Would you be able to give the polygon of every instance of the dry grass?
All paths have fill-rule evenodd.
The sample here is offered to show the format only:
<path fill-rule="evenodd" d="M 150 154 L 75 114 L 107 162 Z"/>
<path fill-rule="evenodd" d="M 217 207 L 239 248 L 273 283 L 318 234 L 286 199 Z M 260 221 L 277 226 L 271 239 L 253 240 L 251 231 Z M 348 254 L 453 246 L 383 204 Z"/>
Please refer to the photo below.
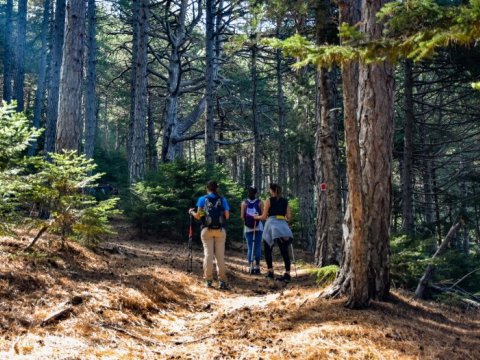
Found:
<path fill-rule="evenodd" d="M 478 312 L 455 309 L 427 302 L 413 301 L 407 292 L 396 292 L 391 302 L 376 303 L 369 310 L 353 311 L 343 308 L 343 300 L 320 300 L 314 281 L 302 272 L 288 287 L 242 273 L 241 254 L 228 252 L 229 275 L 232 288 L 229 292 L 203 288 L 201 276 L 201 248 L 195 249 L 194 274 L 186 275 L 184 244 L 119 240 L 105 245 L 121 247 L 121 252 L 99 251 L 94 253 L 75 244 L 62 249 L 41 241 L 35 253 L 26 255 L 20 251 L 29 241 L 0 237 L 0 359 L 162 359 L 166 358 L 219 359 L 478 359 L 480 351 L 480 316 Z M 40 327 L 41 320 L 75 295 L 82 297 L 83 302 L 75 306 L 69 316 L 51 325 Z"/>

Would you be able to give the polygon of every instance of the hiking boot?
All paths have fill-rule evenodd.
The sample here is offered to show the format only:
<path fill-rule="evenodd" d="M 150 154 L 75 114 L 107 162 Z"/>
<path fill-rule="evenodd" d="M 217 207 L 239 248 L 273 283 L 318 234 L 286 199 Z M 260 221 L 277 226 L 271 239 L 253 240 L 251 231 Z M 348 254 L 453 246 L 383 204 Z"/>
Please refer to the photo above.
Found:
<path fill-rule="evenodd" d="M 207 288 L 211 288 L 212 286 L 212 280 L 207 280 L 206 279 L 205 284 Z"/>
<path fill-rule="evenodd" d="M 254 268 L 253 270 L 253 274 L 258 275 L 260 275 L 260 273 L 261 275 L 260 268 Z"/>
<path fill-rule="evenodd" d="M 284 273 L 284 275 L 278 278 L 278 280 L 286 282 L 290 282 L 291 281 L 291 277 L 289 273 Z"/>
<path fill-rule="evenodd" d="M 269 270 L 265 276 L 265 278 L 270 279 L 272 279 L 273 281 L 274 277 L 274 273 L 270 271 Z"/>
<path fill-rule="evenodd" d="M 223 290 L 227 290 L 228 288 L 228 287 L 225 281 L 219 281 L 219 289 Z"/>

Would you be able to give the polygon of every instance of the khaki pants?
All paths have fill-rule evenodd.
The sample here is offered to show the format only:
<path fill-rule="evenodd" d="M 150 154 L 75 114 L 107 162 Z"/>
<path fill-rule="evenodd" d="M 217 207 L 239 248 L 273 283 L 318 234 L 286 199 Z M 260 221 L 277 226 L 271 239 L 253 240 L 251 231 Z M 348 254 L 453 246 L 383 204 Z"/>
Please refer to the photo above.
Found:
<path fill-rule="evenodd" d="M 203 261 L 204 276 L 205 280 L 213 280 L 213 258 L 215 255 L 217 266 L 217 271 L 219 280 L 226 281 L 226 272 L 224 255 L 225 251 L 226 233 L 225 229 L 212 229 L 204 228 L 201 232 L 201 238 L 204 249 L 204 263 Z"/>

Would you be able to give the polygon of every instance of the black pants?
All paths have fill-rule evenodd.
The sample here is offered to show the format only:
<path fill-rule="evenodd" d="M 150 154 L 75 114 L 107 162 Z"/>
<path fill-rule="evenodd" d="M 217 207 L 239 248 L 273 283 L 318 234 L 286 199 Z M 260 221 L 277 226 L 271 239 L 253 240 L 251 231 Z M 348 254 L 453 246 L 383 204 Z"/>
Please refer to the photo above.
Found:
<path fill-rule="evenodd" d="M 279 247 L 281 255 L 283 259 L 285 266 L 285 271 L 290 273 L 291 263 L 289 253 L 289 247 L 291 243 L 290 239 L 279 238 L 274 240 L 274 244 L 277 243 Z M 273 246 L 271 247 L 264 241 L 264 248 L 265 258 L 267 265 L 268 269 L 273 269 L 273 261 L 272 252 Z"/>

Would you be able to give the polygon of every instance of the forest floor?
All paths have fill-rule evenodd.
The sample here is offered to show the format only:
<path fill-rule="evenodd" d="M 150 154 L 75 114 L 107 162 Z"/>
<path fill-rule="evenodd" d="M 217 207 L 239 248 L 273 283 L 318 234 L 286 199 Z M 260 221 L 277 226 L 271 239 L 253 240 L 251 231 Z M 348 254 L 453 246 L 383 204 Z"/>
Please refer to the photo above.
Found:
<path fill-rule="evenodd" d="M 480 359 L 480 314 L 479 310 L 457 309 L 429 302 L 413 300 L 408 292 L 394 290 L 391 302 L 375 302 L 369 310 L 354 311 L 344 308 L 344 299 L 326 300 L 318 297 L 319 289 L 308 272 L 308 262 L 298 268 L 298 275 L 289 285 L 246 274 L 242 251 L 226 250 L 230 290 L 205 289 L 202 279 L 202 249 L 197 243 L 194 250 L 193 274 L 186 274 L 186 245 L 152 239 L 140 241 L 125 227 L 118 225 L 119 236 L 104 243 L 94 252 L 70 242 L 63 251 L 54 242 L 49 247 L 46 239 L 40 240 L 34 252 L 27 254 L 21 251 L 28 243 L 27 239 L 0 238 L 0 359 L 449 359 Z M 58 318 L 47 320 L 52 313 L 63 313 Z M 275 267 L 280 275 L 282 267 L 278 262 Z"/>

